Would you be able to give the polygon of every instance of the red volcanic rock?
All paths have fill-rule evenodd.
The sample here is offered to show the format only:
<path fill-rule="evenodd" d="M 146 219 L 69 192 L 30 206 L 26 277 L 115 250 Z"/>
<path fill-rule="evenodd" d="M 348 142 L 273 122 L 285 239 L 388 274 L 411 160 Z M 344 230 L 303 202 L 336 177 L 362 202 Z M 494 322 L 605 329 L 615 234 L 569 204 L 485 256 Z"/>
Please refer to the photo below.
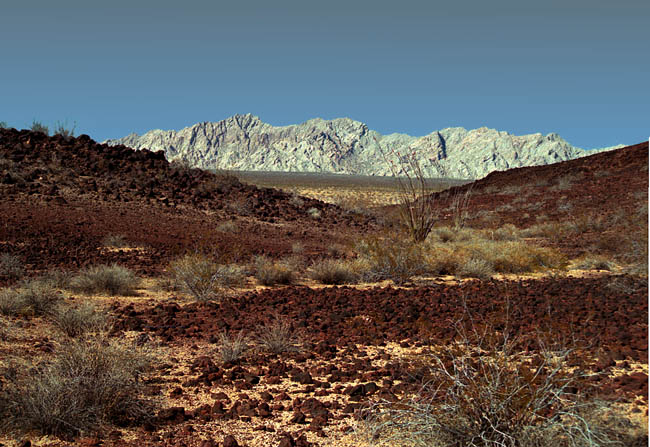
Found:
<path fill-rule="evenodd" d="M 239 444 L 235 438 L 231 435 L 228 435 L 224 438 L 223 443 L 223 447 L 239 447 Z"/>

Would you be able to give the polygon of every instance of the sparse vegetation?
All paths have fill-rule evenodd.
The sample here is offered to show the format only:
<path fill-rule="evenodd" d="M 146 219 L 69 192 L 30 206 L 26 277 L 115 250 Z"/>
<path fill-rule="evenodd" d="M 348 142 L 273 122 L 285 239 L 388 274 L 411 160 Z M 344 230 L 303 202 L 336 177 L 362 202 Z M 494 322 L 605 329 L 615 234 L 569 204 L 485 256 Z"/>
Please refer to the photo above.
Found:
<path fill-rule="evenodd" d="M 222 362 L 227 363 L 233 363 L 239 361 L 245 354 L 250 347 L 250 339 L 241 332 L 240 332 L 235 335 L 230 335 L 224 332 L 218 335 L 217 348 L 217 354 Z"/>
<path fill-rule="evenodd" d="M 221 222 L 216 226 L 216 230 L 223 233 L 236 233 L 239 231 L 239 227 L 237 225 L 235 221 L 229 220 L 230 221 L 225 221 Z"/>
<path fill-rule="evenodd" d="M 32 124 L 30 128 L 33 131 L 42 133 L 46 135 L 49 135 L 49 128 L 43 124 L 39 121 L 33 120 Z"/>
<path fill-rule="evenodd" d="M 66 119 L 66 122 L 57 121 L 55 125 L 54 135 L 59 135 L 67 139 L 74 137 L 75 130 L 76 126 L 76 122 L 71 126 L 68 124 Z"/>
<path fill-rule="evenodd" d="M 428 271 L 423 245 L 414 242 L 409 238 L 399 237 L 402 235 L 396 234 L 381 238 L 377 237 L 363 239 L 356 244 L 356 250 L 361 261 L 366 265 L 366 269 L 362 273 L 362 278 L 368 281 L 391 280 L 397 284 L 403 284 L 409 281 L 415 276 Z"/>
<path fill-rule="evenodd" d="M 254 261 L 255 277 L 262 285 L 269 286 L 280 284 L 285 285 L 295 282 L 297 267 L 293 261 L 287 259 L 279 261 L 275 261 L 265 256 L 257 256 Z"/>
<path fill-rule="evenodd" d="M 232 264 L 220 264 L 214 261 L 205 255 L 198 253 L 190 253 L 172 262 L 170 266 L 171 273 L 178 285 L 197 300 L 201 302 L 222 300 L 225 294 L 224 288 L 228 288 L 242 285 L 245 281 L 247 273 L 242 267 Z"/>
<path fill-rule="evenodd" d="M 0 289 L 0 314 L 9 315 L 38 316 L 50 314 L 63 298 L 62 294 L 54 288 L 48 282 L 40 280 L 31 280 L 16 288 L 12 288 Z"/>
<path fill-rule="evenodd" d="M 101 244 L 105 247 L 116 248 L 124 248 L 128 246 L 126 239 L 123 235 L 116 234 L 112 234 L 104 237 Z"/>
<path fill-rule="evenodd" d="M 25 269 L 21 261 L 17 256 L 6 253 L 2 253 L 0 256 L 0 279 L 17 280 L 22 278 L 25 273 Z"/>
<path fill-rule="evenodd" d="M 91 302 L 86 301 L 76 306 L 59 305 L 52 314 L 51 318 L 57 328 L 63 332 L 66 336 L 73 338 L 82 336 L 89 332 L 101 332 L 107 325 L 107 316 L 105 312 Z"/>
<path fill-rule="evenodd" d="M 310 271 L 311 278 L 324 284 L 333 285 L 346 284 L 355 282 L 357 280 L 357 276 L 348 262 L 341 260 L 326 259 L 312 264 Z"/>
<path fill-rule="evenodd" d="M 493 325 L 482 322 L 458 326 L 458 342 L 445 345 L 426 355 L 423 360 L 428 367 L 425 384 L 417 396 L 390 401 L 381 400 L 367 407 L 361 428 L 374 445 L 457 445 L 477 447 L 497 446 L 512 447 L 562 446 L 581 447 L 601 445 L 624 445 L 618 442 L 627 435 L 611 422 L 615 418 L 622 419 L 612 412 L 607 403 L 586 399 L 576 386 L 588 376 L 579 368 L 567 369 L 573 349 L 552 347 L 539 341 L 539 352 L 533 359 L 517 349 L 518 337 L 509 330 L 507 319 L 505 329 L 497 331 Z"/>
<path fill-rule="evenodd" d="M 257 335 L 257 342 L 263 350 L 276 354 L 299 351 L 299 340 L 295 332 L 292 328 L 289 320 L 283 317 L 277 317 L 271 322 L 261 327 Z"/>
<path fill-rule="evenodd" d="M 458 265 L 457 274 L 461 277 L 470 277 L 485 280 L 490 279 L 494 272 L 493 266 L 487 260 L 478 258 L 471 258 Z"/>
<path fill-rule="evenodd" d="M 80 271 L 70 280 L 69 285 L 70 290 L 80 293 L 89 294 L 130 295 L 134 295 L 135 289 L 139 284 L 139 280 L 133 272 L 127 268 L 116 264 L 110 265 L 100 265 L 86 268 Z"/>
<path fill-rule="evenodd" d="M 597 255 L 588 255 L 583 256 L 572 263 L 572 267 L 577 269 L 588 270 L 602 270 L 611 271 L 615 269 L 615 265 L 610 260 L 603 256 Z"/>
<path fill-rule="evenodd" d="M 312 218 L 315 219 L 319 219 L 321 216 L 321 211 L 316 208 L 312 207 L 307 210 L 307 214 Z"/>
<path fill-rule="evenodd" d="M 83 433 L 98 431 L 110 423 L 124 425 L 135 422 L 141 422 L 151 414 L 154 401 L 142 398 L 145 391 L 144 383 L 138 379 L 149 367 L 152 359 L 150 355 L 135 346 L 127 346 L 114 340 L 99 338 L 70 341 L 58 348 L 52 359 L 36 365 L 27 365 L 15 369 L 16 376 L 1 391 L 0 400 L 5 403 L 0 408 L 5 428 L 24 432 L 35 430 L 43 434 L 51 434 L 63 436 L 76 436 Z"/>

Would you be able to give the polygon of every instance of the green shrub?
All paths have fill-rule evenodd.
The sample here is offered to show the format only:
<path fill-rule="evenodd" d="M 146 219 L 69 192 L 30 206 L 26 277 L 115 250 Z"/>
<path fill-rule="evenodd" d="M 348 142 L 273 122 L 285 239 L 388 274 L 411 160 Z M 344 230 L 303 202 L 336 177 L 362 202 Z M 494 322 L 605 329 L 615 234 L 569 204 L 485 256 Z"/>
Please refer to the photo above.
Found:
<path fill-rule="evenodd" d="M 312 264 L 310 274 L 311 278 L 324 284 L 328 284 L 333 285 L 353 283 L 357 280 L 357 276 L 348 262 L 341 260 L 326 259 L 322 261 Z"/>
<path fill-rule="evenodd" d="M 43 434 L 74 436 L 99 430 L 108 424 L 114 423 L 121 426 L 144 420 L 152 413 L 153 401 L 143 399 L 144 385 L 139 379 L 140 375 L 149 369 L 151 357 L 139 348 L 121 344 L 114 340 L 100 339 L 72 340 L 59 348 L 50 361 L 29 367 L 18 368 L 15 376 L 2 391 L 4 423 L 10 429 L 26 432 L 36 430 Z"/>
<path fill-rule="evenodd" d="M 281 285 L 286 285 L 291 284 L 295 281 L 297 268 L 294 262 L 290 260 L 274 261 L 265 256 L 257 256 L 254 261 L 255 277 L 262 285 L 269 286 L 280 284 Z"/>
<path fill-rule="evenodd" d="M 78 293 L 91 294 L 128 295 L 134 295 L 135 289 L 139 284 L 139 279 L 132 271 L 125 267 L 114 264 L 112 265 L 100 265 L 91 267 L 84 269 L 74 276 L 70 281 L 70 289 Z"/>
<path fill-rule="evenodd" d="M 2 253 L 0 256 L 0 279 L 17 280 L 22 278 L 25 273 L 24 267 L 21 261 L 17 256 L 6 253 Z"/>

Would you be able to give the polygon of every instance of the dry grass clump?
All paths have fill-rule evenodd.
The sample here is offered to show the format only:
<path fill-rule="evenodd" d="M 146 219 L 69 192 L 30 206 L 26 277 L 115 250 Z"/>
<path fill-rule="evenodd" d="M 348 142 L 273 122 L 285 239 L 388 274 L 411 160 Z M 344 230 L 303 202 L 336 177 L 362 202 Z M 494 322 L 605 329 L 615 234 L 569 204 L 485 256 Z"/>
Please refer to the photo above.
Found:
<path fill-rule="evenodd" d="M 359 264 L 366 267 L 361 273 L 362 278 L 367 281 L 391 280 L 396 284 L 403 284 L 409 281 L 415 276 L 428 272 L 428 267 L 425 257 L 424 244 L 413 242 L 411 238 L 402 237 L 398 234 L 385 237 L 369 237 L 358 242 L 355 247 L 359 258 Z"/>
<path fill-rule="evenodd" d="M 116 234 L 112 234 L 104 237 L 101 244 L 105 247 L 116 248 L 123 248 L 128 246 L 126 239 L 123 235 Z"/>
<path fill-rule="evenodd" d="M 111 423 L 121 426 L 142 420 L 151 414 L 153 402 L 142 398 L 145 388 L 139 377 L 149 368 L 152 358 L 136 346 L 126 346 L 114 340 L 98 338 L 86 340 L 72 340 L 58 348 L 52 359 L 36 365 L 27 364 L 14 369 L 12 378 L 1 391 L 0 397 L 1 425 L 10 430 L 25 432 L 34 430 L 44 434 L 64 436 L 76 436 L 83 433 L 97 431 Z"/>
<path fill-rule="evenodd" d="M 172 275 L 178 285 L 198 301 L 203 302 L 219 300 L 224 296 L 224 288 L 239 286 L 245 283 L 247 273 L 242 267 L 232 264 L 220 264 L 215 262 L 210 258 L 205 255 L 198 253 L 190 253 L 172 262 L 170 266 Z"/>
<path fill-rule="evenodd" d="M 494 230 L 490 233 L 490 239 L 497 241 L 514 241 L 519 239 L 519 230 L 515 225 L 511 224 L 506 224 Z"/>
<path fill-rule="evenodd" d="M 456 274 L 460 276 L 470 276 L 485 279 L 495 272 L 502 273 L 526 273 L 547 269 L 564 268 L 567 259 L 560 253 L 550 248 L 536 246 L 530 243 L 511 239 L 518 238 L 519 230 L 512 225 L 506 225 L 494 231 L 483 231 L 468 229 L 460 230 L 458 236 L 453 235 L 453 229 L 445 227 L 437 229 L 431 234 L 435 237 L 428 243 L 424 251 L 429 272 L 439 274 Z"/>
<path fill-rule="evenodd" d="M 490 262 L 484 259 L 476 258 L 471 258 L 458 265 L 457 270 L 458 277 L 470 277 L 485 280 L 490 279 L 494 272 L 494 267 Z"/>
<path fill-rule="evenodd" d="M 37 316 L 50 314 L 54 309 L 63 299 L 63 295 L 47 282 L 39 280 L 32 280 L 25 283 L 19 288 L 8 288 L 0 290 L 0 314 L 9 315 Z"/>
<path fill-rule="evenodd" d="M 326 259 L 312 264 L 310 274 L 311 278 L 324 284 L 334 285 L 354 283 L 357 279 L 357 275 L 350 263 L 342 260 Z"/>
<path fill-rule="evenodd" d="M 80 293 L 89 294 L 95 294 L 124 295 L 124 296 L 133 295 L 140 281 L 132 271 L 125 267 L 115 264 L 110 265 L 100 265 L 87 268 L 80 271 L 70 280 L 69 285 L 70 290 Z"/>
<path fill-rule="evenodd" d="M 225 221 L 218 223 L 215 229 L 220 232 L 225 233 L 237 233 L 239 230 L 239 228 L 235 222 L 231 220 L 227 221 Z"/>
<path fill-rule="evenodd" d="M 580 385 L 587 376 L 580 368 L 567 368 L 572 349 L 552 349 L 540 342 L 537 355 L 531 356 L 517 350 L 517 337 L 488 325 L 482 329 L 477 325 L 466 330 L 460 330 L 459 342 L 443 346 L 423 359 L 428 368 L 426 383 L 417 396 L 394 401 L 383 400 L 370 405 L 366 410 L 360 431 L 371 439 L 373 445 L 461 446 L 476 447 L 536 447 L 545 446 L 578 447 L 609 445 L 631 445 L 621 440 L 631 440 L 630 436 L 620 430 L 622 417 L 615 414 L 606 403 L 589 400 L 579 391 Z"/>
<path fill-rule="evenodd" d="M 73 338 L 82 336 L 90 332 L 100 332 L 106 328 L 108 320 L 107 314 L 93 303 L 86 301 L 77 306 L 58 306 L 51 315 L 51 319 L 55 326 L 62 332 L 69 337 Z"/>
<path fill-rule="evenodd" d="M 21 261 L 17 256 L 6 253 L 2 253 L 0 256 L 0 279 L 17 280 L 22 278 L 25 273 L 24 267 Z"/>
<path fill-rule="evenodd" d="M 480 237 L 480 232 L 470 228 L 463 227 L 459 228 L 445 226 L 443 227 L 437 227 L 433 229 L 428 240 L 433 241 L 437 241 L 445 243 L 452 242 L 458 242 L 469 241 Z"/>
<path fill-rule="evenodd" d="M 275 354 L 280 354 L 286 352 L 296 352 L 300 350 L 300 343 L 296 333 L 292 328 L 289 320 L 282 317 L 276 317 L 273 321 L 266 325 L 262 326 L 257 335 L 256 340 L 259 346 L 265 351 Z"/>
<path fill-rule="evenodd" d="M 291 284 L 295 281 L 296 277 L 297 266 L 295 261 L 291 259 L 287 259 L 279 261 L 275 261 L 265 256 L 257 256 L 254 261 L 255 278 L 259 281 L 260 284 L 267 286 L 278 285 L 276 284 L 285 285 Z"/>
<path fill-rule="evenodd" d="M 574 268 L 584 270 L 602 270 L 611 271 L 615 269 L 615 264 L 608 259 L 604 256 L 589 254 L 581 257 L 573 261 L 571 266 Z"/>
<path fill-rule="evenodd" d="M 312 218 L 315 219 L 319 219 L 321 216 L 321 211 L 316 208 L 312 207 L 307 210 L 307 214 Z"/>
<path fill-rule="evenodd" d="M 223 363 L 233 363 L 239 361 L 245 354 L 250 347 L 250 339 L 240 332 L 232 336 L 224 332 L 218 335 L 217 350 L 216 352 Z"/>

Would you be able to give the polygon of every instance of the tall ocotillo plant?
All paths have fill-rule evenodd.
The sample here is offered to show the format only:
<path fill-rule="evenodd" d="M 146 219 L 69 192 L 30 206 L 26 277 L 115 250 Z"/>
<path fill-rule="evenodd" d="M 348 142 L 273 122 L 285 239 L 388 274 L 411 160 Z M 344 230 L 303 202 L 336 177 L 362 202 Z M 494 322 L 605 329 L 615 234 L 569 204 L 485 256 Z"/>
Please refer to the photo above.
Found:
<path fill-rule="evenodd" d="M 435 198 L 430 192 L 421 166 L 414 152 L 403 155 L 392 150 L 387 155 L 375 137 L 377 144 L 383 157 L 397 181 L 400 197 L 400 219 L 415 242 L 421 242 L 425 240 L 432 229 L 438 216 L 438 211 L 435 206 Z M 397 159 L 396 163 L 393 158 Z"/>

